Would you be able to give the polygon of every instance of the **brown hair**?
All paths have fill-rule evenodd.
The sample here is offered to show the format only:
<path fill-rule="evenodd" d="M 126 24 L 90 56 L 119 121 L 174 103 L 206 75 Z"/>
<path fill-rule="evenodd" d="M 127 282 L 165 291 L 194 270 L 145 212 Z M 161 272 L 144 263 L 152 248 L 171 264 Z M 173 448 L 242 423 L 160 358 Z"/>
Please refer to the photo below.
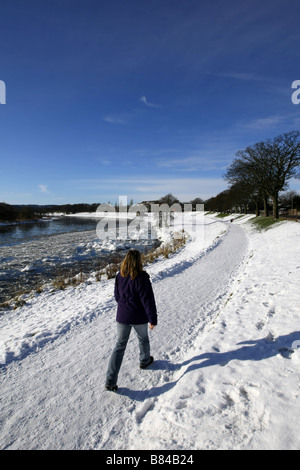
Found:
<path fill-rule="evenodd" d="M 142 272 L 143 268 L 142 264 L 141 253 L 137 250 L 132 249 L 130 250 L 129 250 L 123 261 L 121 265 L 120 272 L 122 277 L 130 276 L 132 280 L 136 278 L 139 273 Z"/>

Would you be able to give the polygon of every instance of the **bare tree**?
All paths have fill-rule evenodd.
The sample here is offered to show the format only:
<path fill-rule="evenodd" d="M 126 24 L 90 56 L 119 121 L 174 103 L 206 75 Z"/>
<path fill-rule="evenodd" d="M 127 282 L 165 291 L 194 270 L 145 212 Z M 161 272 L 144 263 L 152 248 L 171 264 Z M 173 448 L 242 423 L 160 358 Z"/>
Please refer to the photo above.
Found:
<path fill-rule="evenodd" d="M 278 199 L 279 192 L 287 189 L 287 184 L 290 178 L 295 175 L 300 163 L 300 131 L 292 131 L 292 132 L 281 135 L 275 138 L 271 141 L 267 141 L 265 145 L 265 151 L 266 157 L 269 162 L 270 180 L 266 190 L 273 201 L 273 212 L 274 218 L 279 218 Z"/>
<path fill-rule="evenodd" d="M 247 188 L 249 199 L 254 202 L 256 209 L 256 215 L 259 215 L 259 206 L 262 200 L 264 204 L 264 212 L 266 217 L 268 214 L 268 204 L 267 202 L 268 198 L 267 194 L 263 188 L 262 179 L 262 172 L 259 170 L 258 165 L 254 164 L 255 158 L 255 147 L 248 147 L 243 151 L 239 151 L 236 155 L 240 158 L 236 158 L 227 170 L 224 176 L 227 181 L 234 187 L 238 184 L 238 187 L 244 187 L 244 194 Z"/>
<path fill-rule="evenodd" d="M 237 152 L 237 157 L 226 172 L 225 177 L 230 183 L 234 184 L 238 182 L 247 182 L 255 188 L 257 192 L 264 199 L 265 215 L 267 214 L 267 197 L 271 198 L 273 202 L 273 214 L 274 218 L 279 218 L 278 197 L 280 192 L 287 189 L 287 184 L 290 178 L 295 175 L 300 164 L 300 131 L 293 131 L 278 136 L 273 139 L 258 143 L 241 151 Z"/>

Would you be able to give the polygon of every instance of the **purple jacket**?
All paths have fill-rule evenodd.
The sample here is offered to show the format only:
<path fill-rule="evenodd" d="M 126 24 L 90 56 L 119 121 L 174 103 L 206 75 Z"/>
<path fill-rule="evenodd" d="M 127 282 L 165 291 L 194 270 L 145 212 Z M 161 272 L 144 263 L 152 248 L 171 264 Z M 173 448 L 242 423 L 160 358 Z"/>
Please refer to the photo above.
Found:
<path fill-rule="evenodd" d="M 133 280 L 131 280 L 130 276 L 122 277 L 119 272 L 115 281 L 115 298 L 118 304 L 117 313 L 117 322 L 128 324 L 137 324 L 150 323 L 156 326 L 157 322 L 157 312 L 155 300 L 150 279 L 148 273 L 143 271 Z"/>

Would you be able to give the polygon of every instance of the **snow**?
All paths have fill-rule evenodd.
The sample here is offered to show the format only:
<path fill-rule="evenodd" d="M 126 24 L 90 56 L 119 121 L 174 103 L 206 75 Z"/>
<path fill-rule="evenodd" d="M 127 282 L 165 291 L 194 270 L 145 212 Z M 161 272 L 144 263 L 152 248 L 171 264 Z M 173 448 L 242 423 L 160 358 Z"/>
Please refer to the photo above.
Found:
<path fill-rule="evenodd" d="M 300 224 L 293 222 L 282 222 L 263 232 L 257 231 L 249 222 L 250 216 L 237 217 L 231 224 L 229 219 L 196 213 L 184 230 L 192 235 L 186 245 L 167 259 L 162 258 L 145 268 L 151 277 L 158 308 L 159 322 L 157 328 L 149 332 L 154 363 L 147 370 L 139 370 L 138 363 L 137 340 L 133 332 L 129 341 L 120 373 L 118 394 L 107 392 L 104 387 L 107 364 L 115 341 L 116 329 L 115 321 L 116 305 L 113 297 L 114 279 L 97 282 L 93 278 L 77 286 L 54 292 L 47 290 L 26 300 L 26 304 L 0 316 L 0 377 L 1 384 L 0 449 L 74 449 L 127 450 L 156 449 L 160 450 L 227 449 L 300 449 L 300 378 L 299 374 L 300 356 L 299 280 L 300 276 Z M 197 220 L 196 237 L 192 220 Z"/>

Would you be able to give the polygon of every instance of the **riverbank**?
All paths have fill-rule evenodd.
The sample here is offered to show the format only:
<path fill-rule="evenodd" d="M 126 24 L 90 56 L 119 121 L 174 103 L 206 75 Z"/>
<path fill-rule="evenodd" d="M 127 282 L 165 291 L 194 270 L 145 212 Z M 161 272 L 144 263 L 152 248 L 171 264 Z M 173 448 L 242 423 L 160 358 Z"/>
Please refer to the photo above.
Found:
<path fill-rule="evenodd" d="M 32 290 L 40 291 L 45 283 L 59 279 L 85 275 L 99 270 L 112 263 L 120 261 L 125 251 L 133 246 L 145 251 L 158 245 L 160 241 L 149 239 L 147 231 L 141 235 L 141 240 L 131 241 L 127 237 L 123 239 L 119 237 L 108 239 L 106 232 L 102 234 L 104 238 L 97 231 L 97 226 L 103 214 L 83 214 L 72 216 L 53 217 L 40 223 L 18 224 L 11 226 L 0 227 L 0 305 L 17 296 L 16 302 L 17 306 L 24 301 L 21 295 Z M 125 231 L 129 221 L 124 217 L 116 221 L 116 229 Z"/>
<path fill-rule="evenodd" d="M 106 367 L 115 341 L 115 317 L 116 307 L 113 295 L 114 280 L 86 283 L 53 293 L 45 292 L 33 298 L 29 304 L 1 317 L 2 368 L 0 372 L 2 406 L 1 415 L 0 448 L 5 449 L 77 449 L 120 450 L 159 449 L 163 450 L 232 449 L 300 449 L 299 402 L 300 326 L 298 313 L 299 297 L 299 224 L 284 222 L 260 233 L 242 217 L 231 223 L 212 217 L 204 217 L 204 237 L 197 241 L 192 239 L 173 256 L 167 259 L 161 258 L 147 268 L 151 278 L 158 308 L 158 326 L 150 333 L 151 347 L 155 360 L 150 369 L 140 372 L 134 334 L 130 339 L 119 378 L 119 395 L 104 391 Z"/>

